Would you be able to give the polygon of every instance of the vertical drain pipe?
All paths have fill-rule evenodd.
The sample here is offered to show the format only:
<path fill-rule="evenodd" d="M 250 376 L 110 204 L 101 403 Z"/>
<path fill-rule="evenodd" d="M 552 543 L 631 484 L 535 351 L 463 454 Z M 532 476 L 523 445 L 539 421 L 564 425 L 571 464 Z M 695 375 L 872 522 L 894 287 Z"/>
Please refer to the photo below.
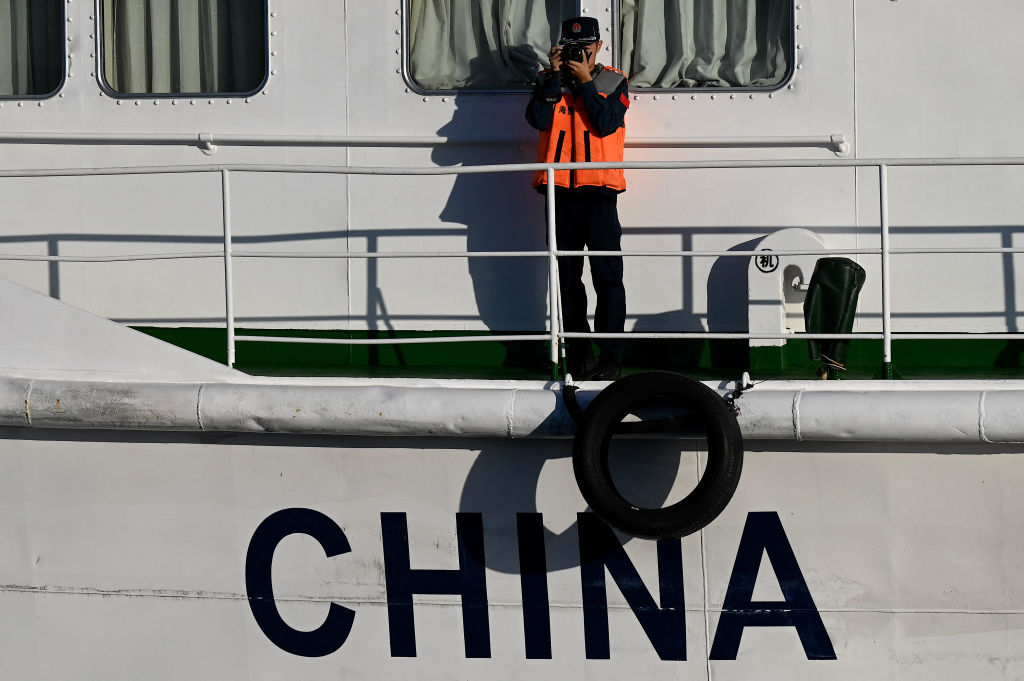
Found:
<path fill-rule="evenodd" d="M 554 168 L 549 166 L 546 170 L 546 177 L 547 181 L 546 192 L 547 200 L 546 205 L 549 261 L 549 294 L 550 356 L 552 367 L 552 378 L 556 378 L 558 373 L 559 349 L 558 283 L 557 260 L 555 255 L 556 243 L 555 210 L 555 173 Z"/>
<path fill-rule="evenodd" d="M 888 199 L 887 164 L 879 164 L 879 171 L 881 253 L 881 275 L 883 342 L 883 374 L 886 379 L 893 379 L 892 356 L 891 303 L 890 290 L 891 286 Z"/>
<path fill-rule="evenodd" d="M 224 244 L 225 303 L 226 332 L 227 336 L 227 363 L 229 367 L 233 367 L 235 360 L 235 332 L 232 261 L 232 233 L 230 203 L 230 188 L 229 173 L 228 169 L 221 169 L 222 197 L 222 213 Z"/>

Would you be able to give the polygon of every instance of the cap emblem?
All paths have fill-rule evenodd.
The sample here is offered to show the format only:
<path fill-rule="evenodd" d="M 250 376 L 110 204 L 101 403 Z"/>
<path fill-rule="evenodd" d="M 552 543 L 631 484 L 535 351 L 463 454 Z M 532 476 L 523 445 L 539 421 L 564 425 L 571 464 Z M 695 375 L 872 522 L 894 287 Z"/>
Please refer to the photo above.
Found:
<path fill-rule="evenodd" d="M 580 24 L 576 23 L 572 25 L 571 29 L 574 33 L 578 33 L 580 32 L 582 28 Z"/>

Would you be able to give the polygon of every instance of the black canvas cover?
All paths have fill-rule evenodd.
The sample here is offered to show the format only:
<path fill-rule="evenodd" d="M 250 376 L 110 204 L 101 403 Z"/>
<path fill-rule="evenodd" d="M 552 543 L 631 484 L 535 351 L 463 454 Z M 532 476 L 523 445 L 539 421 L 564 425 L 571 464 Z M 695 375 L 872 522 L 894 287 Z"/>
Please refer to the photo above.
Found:
<path fill-rule="evenodd" d="M 865 270 L 853 260 L 840 257 L 828 257 L 817 260 L 804 303 L 805 328 L 808 333 L 848 333 L 852 331 L 859 295 L 866 278 Z M 809 352 L 812 360 L 844 368 L 849 348 L 849 340 L 808 340 Z"/>

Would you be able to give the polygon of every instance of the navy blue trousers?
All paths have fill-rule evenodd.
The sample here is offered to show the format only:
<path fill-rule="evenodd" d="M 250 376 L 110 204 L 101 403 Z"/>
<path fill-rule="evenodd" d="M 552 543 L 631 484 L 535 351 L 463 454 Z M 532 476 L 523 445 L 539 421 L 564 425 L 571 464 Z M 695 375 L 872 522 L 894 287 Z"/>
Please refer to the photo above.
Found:
<path fill-rule="evenodd" d="M 617 195 L 611 192 L 558 188 L 556 192 L 556 231 L 557 249 L 569 250 L 617 251 L 621 250 L 621 227 L 617 213 Z M 624 331 L 626 305 L 623 281 L 623 264 L 621 256 L 589 256 L 593 284 L 596 294 L 595 331 L 599 333 L 620 333 Z M 590 332 L 587 316 L 587 294 L 582 280 L 583 256 L 563 256 L 558 258 L 559 278 L 564 330 L 570 332 Z M 589 339 L 570 339 L 567 345 L 567 354 L 570 366 L 578 368 L 591 354 Z M 621 362 L 623 342 L 617 339 L 597 339 L 601 362 Z"/>

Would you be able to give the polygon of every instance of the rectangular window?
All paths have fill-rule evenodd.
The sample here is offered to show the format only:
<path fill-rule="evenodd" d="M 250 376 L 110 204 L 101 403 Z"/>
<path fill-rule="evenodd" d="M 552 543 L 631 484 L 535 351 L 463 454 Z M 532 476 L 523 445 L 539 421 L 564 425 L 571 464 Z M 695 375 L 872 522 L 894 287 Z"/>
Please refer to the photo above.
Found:
<path fill-rule="evenodd" d="M 577 0 L 406 0 L 407 66 L 410 83 L 421 92 L 444 92 L 460 90 L 504 90 L 527 89 L 532 86 L 538 70 L 548 65 L 548 53 L 558 39 L 562 20 L 578 15 Z"/>
<path fill-rule="evenodd" d="M 63 0 L 0 0 L 0 97 L 43 97 L 54 94 L 60 87 L 64 77 L 65 61 Z"/>
<path fill-rule="evenodd" d="M 634 88 L 778 88 L 788 80 L 793 68 L 793 0 L 619 0 L 620 31 L 619 49 L 621 66 Z"/>
<path fill-rule="evenodd" d="M 103 74 L 106 85 L 115 93 L 130 95 L 145 94 L 168 95 L 172 94 L 241 95 L 258 91 L 267 78 L 267 10 L 265 0 L 102 0 Z"/>

